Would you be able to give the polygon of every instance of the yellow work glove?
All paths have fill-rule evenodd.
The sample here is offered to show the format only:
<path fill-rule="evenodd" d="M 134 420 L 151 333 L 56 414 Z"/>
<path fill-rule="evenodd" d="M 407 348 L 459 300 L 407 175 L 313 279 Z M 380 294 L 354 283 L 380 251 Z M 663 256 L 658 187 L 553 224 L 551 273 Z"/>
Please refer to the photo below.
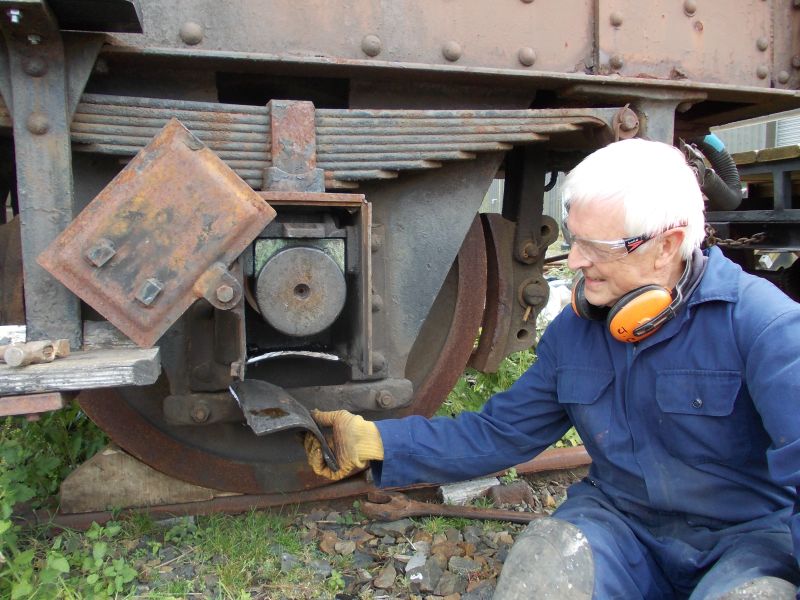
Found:
<path fill-rule="evenodd" d="M 310 433 L 305 436 L 304 444 L 309 464 L 315 473 L 333 481 L 338 481 L 367 466 L 368 460 L 383 460 L 383 446 L 380 434 L 375 424 L 345 410 L 329 411 L 321 411 L 314 409 L 310 414 L 321 427 L 332 427 L 333 431 L 332 448 L 340 468 L 335 473 L 325 464 L 319 440 Z"/>

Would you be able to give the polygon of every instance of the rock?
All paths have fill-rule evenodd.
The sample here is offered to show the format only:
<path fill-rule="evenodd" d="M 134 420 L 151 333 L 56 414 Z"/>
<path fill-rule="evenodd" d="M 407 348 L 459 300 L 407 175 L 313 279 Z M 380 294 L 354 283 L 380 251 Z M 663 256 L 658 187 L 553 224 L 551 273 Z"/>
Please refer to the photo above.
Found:
<path fill-rule="evenodd" d="M 431 546 L 430 542 L 424 541 L 417 541 L 412 544 L 415 554 L 425 555 L 423 556 L 428 557 L 431 553 Z"/>
<path fill-rule="evenodd" d="M 434 594 L 442 596 L 457 593 L 462 593 L 466 591 L 467 579 L 465 576 L 445 571 L 439 580 L 434 590 Z"/>
<path fill-rule="evenodd" d="M 465 556 L 465 550 L 460 544 L 451 542 L 443 542 L 445 543 L 435 544 L 431 549 L 431 554 L 438 554 L 443 556 L 447 561 L 453 556 Z"/>
<path fill-rule="evenodd" d="M 443 570 L 436 560 L 432 559 L 428 559 L 424 565 L 417 569 L 407 571 L 407 575 L 412 591 L 427 593 L 428 592 L 433 592 L 443 573 Z"/>
<path fill-rule="evenodd" d="M 556 502 L 552 495 L 548 492 L 546 492 L 543 497 L 543 503 L 546 509 L 547 508 L 555 508 L 556 506 Z"/>
<path fill-rule="evenodd" d="M 353 565 L 358 568 L 364 569 L 372 566 L 375 562 L 375 558 L 371 555 L 367 553 L 359 551 L 355 551 L 353 555 Z"/>
<path fill-rule="evenodd" d="M 351 540 L 344 541 L 340 541 L 336 542 L 334 546 L 335 552 L 339 554 L 344 556 L 348 556 L 354 553 L 356 546 L 355 542 Z"/>
<path fill-rule="evenodd" d="M 494 594 L 496 585 L 494 581 L 488 580 L 482 580 L 484 581 L 477 582 L 475 586 L 468 586 L 466 593 L 462 594 L 460 600 L 491 600 Z"/>
<path fill-rule="evenodd" d="M 463 537 L 460 530 L 453 528 L 448 528 L 445 533 L 446 539 L 450 542 L 456 543 L 463 541 Z"/>
<path fill-rule="evenodd" d="M 323 559 L 316 559 L 309 562 L 309 567 L 315 576 L 318 576 L 322 578 L 326 578 L 330 576 L 332 569 L 331 564 L 327 561 Z"/>
<path fill-rule="evenodd" d="M 427 560 L 427 555 L 417 553 L 406 563 L 404 571 L 407 573 L 420 568 L 426 564 Z"/>
<path fill-rule="evenodd" d="M 329 531 L 324 531 L 322 534 L 321 539 L 319 544 L 320 550 L 326 554 L 330 555 L 334 555 L 336 552 L 335 546 L 339 541 L 339 539 L 335 532 Z"/>
<path fill-rule="evenodd" d="M 302 564 L 300 560 L 295 556 L 286 552 L 281 555 L 281 564 L 280 571 L 284 573 L 288 572 Z"/>
<path fill-rule="evenodd" d="M 473 544 L 477 547 L 483 540 L 483 532 L 481 528 L 477 526 L 472 525 L 464 528 L 463 533 L 463 537 L 465 542 Z"/>
<path fill-rule="evenodd" d="M 448 562 L 448 570 L 453 573 L 457 574 L 466 575 L 480 570 L 480 566 L 474 561 L 468 558 L 456 556 L 452 556 Z"/>
<path fill-rule="evenodd" d="M 489 496 L 496 505 L 520 505 L 524 504 L 530 506 L 534 505 L 535 499 L 533 491 L 528 483 L 522 480 L 518 480 L 506 485 L 497 485 L 490 488 L 488 492 Z"/>
<path fill-rule="evenodd" d="M 380 589 L 387 589 L 394 585 L 395 580 L 397 573 L 393 566 L 390 564 L 382 568 L 373 581 L 373 587 Z"/>

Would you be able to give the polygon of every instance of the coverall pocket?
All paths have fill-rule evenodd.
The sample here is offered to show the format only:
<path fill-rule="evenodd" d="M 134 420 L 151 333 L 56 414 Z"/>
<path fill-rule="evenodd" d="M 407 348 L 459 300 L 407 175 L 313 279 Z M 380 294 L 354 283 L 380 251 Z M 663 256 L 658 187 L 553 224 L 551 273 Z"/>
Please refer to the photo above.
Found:
<path fill-rule="evenodd" d="M 585 367 L 562 366 L 557 368 L 557 392 L 558 402 L 563 405 L 578 433 L 585 444 L 593 444 L 602 448 L 608 441 L 612 409 L 612 382 L 614 378 L 614 371 Z"/>
<path fill-rule="evenodd" d="M 656 377 L 656 399 L 661 412 L 658 419 L 661 440 L 668 453 L 689 463 L 718 462 L 730 462 L 745 458 L 751 449 L 748 433 L 751 429 L 747 422 L 751 417 L 750 411 L 737 411 L 736 402 L 742 383 L 742 375 L 738 371 L 684 370 L 662 370 Z"/>

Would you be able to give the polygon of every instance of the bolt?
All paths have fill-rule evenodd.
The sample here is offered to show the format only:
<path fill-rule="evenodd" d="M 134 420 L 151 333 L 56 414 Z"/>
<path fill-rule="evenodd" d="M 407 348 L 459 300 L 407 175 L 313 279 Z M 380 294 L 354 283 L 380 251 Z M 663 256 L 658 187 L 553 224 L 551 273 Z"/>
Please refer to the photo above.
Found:
<path fill-rule="evenodd" d="M 223 303 L 227 303 L 231 301 L 234 297 L 234 290 L 231 285 L 224 284 L 217 287 L 215 293 L 217 300 Z"/>
<path fill-rule="evenodd" d="M 10 22 L 15 25 L 19 23 L 22 17 L 21 10 L 12 8 L 13 9 L 8 9 L 6 13 L 9 18 Z"/>
<path fill-rule="evenodd" d="M 525 243 L 522 248 L 521 256 L 526 259 L 535 260 L 539 253 L 539 249 L 537 245 L 530 241 Z"/>
<path fill-rule="evenodd" d="M 765 79 L 768 76 L 769 72 L 768 68 L 764 65 L 760 65 L 757 69 L 756 73 L 757 77 L 761 79 Z"/>
<path fill-rule="evenodd" d="M 194 404 L 191 410 L 190 415 L 193 421 L 197 423 L 204 423 L 209 419 L 210 415 L 210 409 L 205 403 L 199 402 Z"/>
<path fill-rule="evenodd" d="M 683 7 L 684 12 L 687 16 L 691 17 L 696 13 L 697 9 L 697 2 L 694 0 L 685 0 Z"/>
<path fill-rule="evenodd" d="M 545 301 L 545 297 L 541 286 L 531 282 L 530 284 L 526 285 L 522 292 L 523 299 L 528 305 L 534 307 L 542 305 Z"/>
<path fill-rule="evenodd" d="M 462 49 L 459 43 L 455 41 L 449 41 L 442 47 L 442 53 L 445 59 L 451 62 L 455 62 L 461 57 L 462 53 Z"/>
<path fill-rule="evenodd" d="M 383 308 L 383 300 L 381 296 L 373 292 L 372 297 L 372 312 L 375 313 L 381 311 Z"/>
<path fill-rule="evenodd" d="M 49 129 L 49 119 L 42 113 L 34 110 L 28 117 L 26 124 L 27 129 L 32 133 L 36 135 L 44 135 Z"/>
<path fill-rule="evenodd" d="M 41 57 L 36 56 L 32 57 L 28 57 L 23 60 L 22 66 L 25 73 L 33 77 L 40 77 L 46 74 L 48 69 L 48 65 L 45 59 Z"/>
<path fill-rule="evenodd" d="M 786 84 L 789 80 L 790 76 L 788 72 L 784 70 L 782 70 L 777 74 L 777 79 L 780 84 Z"/>
<path fill-rule="evenodd" d="M 379 55 L 382 50 L 382 41 L 378 36 L 371 34 L 366 36 L 362 39 L 361 48 L 364 53 L 369 56 L 372 57 Z"/>
<path fill-rule="evenodd" d="M 622 57 L 618 55 L 615 55 L 610 58 L 609 64 L 612 69 L 617 70 L 621 69 L 624 64 Z"/>
<path fill-rule="evenodd" d="M 141 286 L 135 298 L 146 307 L 152 305 L 158 296 L 163 291 L 164 284 L 157 279 L 153 278 L 148 278 Z"/>
<path fill-rule="evenodd" d="M 800 55 L 796 56 L 794 56 L 791 61 L 792 67 L 796 69 L 800 69 Z"/>
<path fill-rule="evenodd" d="M 531 66 L 535 63 L 536 59 L 536 52 L 532 48 L 528 47 L 522 47 L 518 52 L 518 59 L 520 63 L 524 66 Z"/>
<path fill-rule="evenodd" d="M 116 253 L 116 249 L 113 243 L 106 238 L 100 238 L 93 246 L 86 251 L 85 256 L 89 262 L 93 264 L 97 268 L 101 267 L 109 261 Z"/>
<path fill-rule="evenodd" d="M 383 354 L 379 352 L 372 352 L 372 360 L 373 374 L 381 371 L 385 368 L 386 364 L 386 360 Z"/>
<path fill-rule="evenodd" d="M 638 118 L 634 112 L 629 110 L 624 110 L 620 116 L 620 129 L 627 132 L 633 130 L 638 127 L 639 123 Z"/>
<path fill-rule="evenodd" d="M 617 27 L 621 26 L 623 22 L 623 18 L 621 14 L 617 12 L 612 12 L 609 18 L 610 22 L 613 27 Z"/>
<path fill-rule="evenodd" d="M 392 394 L 387 390 L 382 390 L 377 394 L 377 398 L 376 400 L 378 405 L 383 408 L 390 408 L 394 403 L 394 398 Z"/>
<path fill-rule="evenodd" d="M 188 21 L 181 26 L 179 34 L 182 41 L 188 45 L 197 45 L 203 40 L 204 34 L 203 28 L 199 23 Z"/>
<path fill-rule="evenodd" d="M 763 37 L 759 37 L 756 41 L 756 45 L 757 49 L 761 51 L 765 51 L 768 49 L 769 45 L 767 38 Z"/>

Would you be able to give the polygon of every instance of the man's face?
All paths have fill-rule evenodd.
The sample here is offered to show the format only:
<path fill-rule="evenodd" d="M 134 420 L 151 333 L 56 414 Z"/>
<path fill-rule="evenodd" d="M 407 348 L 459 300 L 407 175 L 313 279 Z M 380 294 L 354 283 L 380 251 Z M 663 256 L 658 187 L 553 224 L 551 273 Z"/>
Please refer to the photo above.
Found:
<path fill-rule="evenodd" d="M 585 279 L 584 292 L 588 302 L 597 306 L 611 306 L 625 294 L 641 286 L 654 283 L 656 271 L 652 249 L 655 240 L 618 259 L 607 262 L 594 262 L 585 256 L 579 244 L 573 243 L 569 253 L 568 266 L 575 271 L 582 270 Z M 621 204 L 593 203 L 589 202 L 571 208 L 568 215 L 567 222 L 570 232 L 574 237 L 592 240 L 618 240 L 627 236 L 624 230 L 624 212 Z"/>

